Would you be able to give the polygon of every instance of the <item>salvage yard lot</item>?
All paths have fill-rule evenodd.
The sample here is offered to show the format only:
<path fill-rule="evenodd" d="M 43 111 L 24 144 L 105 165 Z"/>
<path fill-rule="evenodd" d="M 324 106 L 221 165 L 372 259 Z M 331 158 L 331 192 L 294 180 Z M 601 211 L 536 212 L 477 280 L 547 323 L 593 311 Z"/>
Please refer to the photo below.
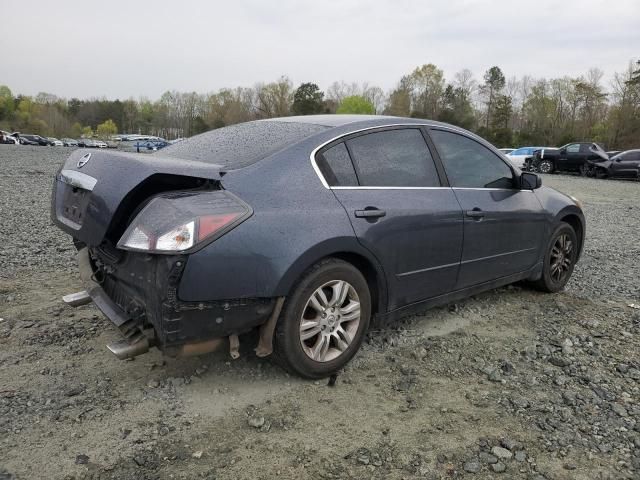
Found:
<path fill-rule="evenodd" d="M 252 354 L 255 338 L 242 338 L 241 359 L 232 361 L 224 351 L 192 359 L 164 359 L 157 351 L 126 362 L 116 360 L 104 347 L 118 334 L 92 305 L 75 310 L 63 305 L 60 296 L 80 289 L 71 240 L 49 223 L 49 198 L 53 175 L 70 150 L 0 145 L 0 458 L 0 479 L 63 478 L 85 479 L 226 478 L 496 478 L 555 479 L 638 478 L 640 474 L 640 310 L 633 306 L 640 304 L 640 183 L 589 179 L 567 176 L 545 176 L 542 182 L 583 200 L 587 224 L 587 246 L 565 293 L 545 295 L 516 284 L 388 325 L 374 326 L 361 352 L 333 385 L 299 380 Z"/>

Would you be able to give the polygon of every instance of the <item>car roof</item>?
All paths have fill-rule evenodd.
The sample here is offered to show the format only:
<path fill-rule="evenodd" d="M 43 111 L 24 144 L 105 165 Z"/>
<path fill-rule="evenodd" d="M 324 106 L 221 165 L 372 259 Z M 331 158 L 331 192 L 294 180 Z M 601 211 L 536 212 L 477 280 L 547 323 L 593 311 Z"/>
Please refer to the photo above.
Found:
<path fill-rule="evenodd" d="M 262 120 L 266 122 L 284 122 L 314 124 L 331 128 L 340 127 L 352 124 L 360 124 L 361 127 L 382 125 L 384 124 L 405 123 L 428 124 L 436 126 L 445 126 L 451 128 L 457 128 L 452 125 L 427 119 L 380 115 L 348 114 L 322 114 L 320 115 L 308 115 L 300 116 L 278 117 Z"/>
<path fill-rule="evenodd" d="M 348 114 L 324 114 L 320 115 L 309 115 L 299 116 L 279 117 L 267 119 L 265 121 L 289 122 L 296 123 L 305 123 L 314 124 L 327 127 L 337 127 L 352 123 L 385 119 L 399 119 L 399 117 L 372 115 Z"/>
<path fill-rule="evenodd" d="M 382 127 L 425 125 L 432 127 L 440 127 L 449 131 L 468 135 L 492 148 L 485 140 L 457 126 L 426 119 L 392 116 L 372 115 L 329 114 L 321 115 L 278 117 L 251 121 L 227 126 L 200 134 L 170 145 L 162 152 L 162 156 L 170 156 L 178 158 L 215 164 L 225 171 L 240 169 L 260 161 L 278 152 L 283 152 L 295 146 L 311 151 L 349 134 Z"/>

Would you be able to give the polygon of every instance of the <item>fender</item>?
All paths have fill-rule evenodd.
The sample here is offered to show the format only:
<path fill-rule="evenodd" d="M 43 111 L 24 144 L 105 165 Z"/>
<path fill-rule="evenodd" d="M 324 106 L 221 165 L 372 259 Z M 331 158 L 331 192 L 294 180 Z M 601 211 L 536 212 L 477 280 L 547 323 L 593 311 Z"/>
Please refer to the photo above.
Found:
<path fill-rule="evenodd" d="M 386 312 L 388 303 L 388 292 L 386 278 L 383 268 L 373 254 L 359 243 L 355 237 L 335 237 L 319 243 L 310 248 L 297 258 L 295 262 L 289 266 L 274 291 L 274 296 L 286 296 L 295 286 L 296 281 L 303 275 L 306 270 L 322 259 L 328 257 L 342 258 L 351 263 L 355 260 L 359 264 L 354 265 L 362 270 L 364 266 L 361 262 L 366 262 L 371 271 L 375 273 L 376 286 L 378 295 L 377 312 L 382 313 Z M 372 272 L 362 271 L 365 276 Z M 371 277 L 366 280 L 372 281 Z"/>

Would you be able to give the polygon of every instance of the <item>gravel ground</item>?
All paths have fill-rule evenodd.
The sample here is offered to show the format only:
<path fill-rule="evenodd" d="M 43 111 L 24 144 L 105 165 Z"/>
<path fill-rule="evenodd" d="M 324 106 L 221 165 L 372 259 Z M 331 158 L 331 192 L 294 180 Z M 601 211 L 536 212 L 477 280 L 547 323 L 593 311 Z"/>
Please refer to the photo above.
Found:
<path fill-rule="evenodd" d="M 582 199 L 587 217 L 587 242 L 584 254 L 565 293 L 545 295 L 516 284 L 372 330 L 362 351 L 334 383 L 299 381 L 251 354 L 251 339 L 243 338 L 241 359 L 233 361 L 223 352 L 185 360 L 164 359 L 157 351 L 127 362 L 117 361 L 104 347 L 117 333 L 92 305 L 73 310 L 63 305 L 60 296 L 80 288 L 69 238 L 49 225 L 49 197 L 53 174 L 70 150 L 59 148 L 0 146 L 0 479 L 105 479 L 406 478 L 449 478 L 600 479 L 640 478 L 640 310 L 630 305 L 640 305 L 639 218 L 640 183 L 596 180 L 567 176 L 546 176 L 543 182 Z"/>

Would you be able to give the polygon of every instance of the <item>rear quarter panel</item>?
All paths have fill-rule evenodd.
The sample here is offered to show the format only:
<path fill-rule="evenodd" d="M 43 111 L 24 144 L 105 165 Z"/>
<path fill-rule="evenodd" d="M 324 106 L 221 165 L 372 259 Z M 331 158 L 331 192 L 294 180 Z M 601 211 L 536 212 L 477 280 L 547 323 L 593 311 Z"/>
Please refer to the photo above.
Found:
<path fill-rule="evenodd" d="M 365 257 L 373 264 L 377 263 L 371 254 L 358 243 L 347 215 L 331 190 L 324 188 L 310 163 L 309 154 L 317 142 L 305 142 L 252 166 L 225 174 L 222 181 L 224 187 L 249 204 L 254 210 L 253 216 L 219 239 L 189 257 L 178 291 L 179 298 L 186 301 L 201 301 L 253 297 L 270 297 L 286 295 L 304 271 L 320 259 L 339 252 L 355 253 Z"/>

